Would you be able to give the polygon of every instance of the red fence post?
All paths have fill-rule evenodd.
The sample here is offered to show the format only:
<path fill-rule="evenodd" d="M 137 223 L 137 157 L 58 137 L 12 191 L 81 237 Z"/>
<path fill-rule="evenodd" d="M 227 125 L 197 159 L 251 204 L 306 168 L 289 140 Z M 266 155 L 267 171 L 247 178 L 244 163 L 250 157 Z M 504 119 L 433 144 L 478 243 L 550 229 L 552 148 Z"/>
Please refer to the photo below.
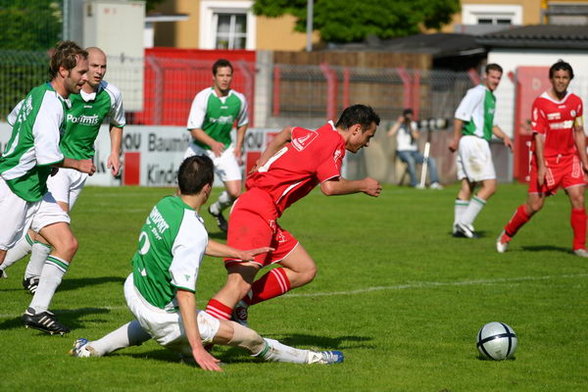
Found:
<path fill-rule="evenodd" d="M 280 116 L 280 81 L 281 73 L 279 65 L 274 65 L 273 78 L 273 105 L 272 116 L 276 117 Z"/>
<path fill-rule="evenodd" d="M 321 63 L 320 67 L 327 82 L 327 103 L 326 110 L 327 114 L 326 118 L 330 119 L 334 119 L 336 115 L 337 109 L 337 77 L 336 72 L 330 67 L 328 63 Z"/>

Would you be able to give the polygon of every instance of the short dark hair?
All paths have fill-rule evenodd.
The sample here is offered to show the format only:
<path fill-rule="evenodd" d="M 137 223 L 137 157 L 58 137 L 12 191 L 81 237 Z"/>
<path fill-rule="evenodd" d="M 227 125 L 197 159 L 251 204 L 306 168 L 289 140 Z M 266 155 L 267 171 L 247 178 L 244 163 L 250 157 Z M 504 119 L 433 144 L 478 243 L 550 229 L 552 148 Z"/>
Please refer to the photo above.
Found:
<path fill-rule="evenodd" d="M 574 79 L 574 73 L 572 68 L 570 64 L 560 59 L 556 62 L 556 63 L 551 66 L 549 70 L 549 78 L 551 79 L 556 71 L 563 70 L 567 71 L 569 73 L 570 79 Z"/>
<path fill-rule="evenodd" d="M 380 117 L 375 112 L 372 107 L 360 104 L 356 104 L 348 107 L 342 112 L 335 126 L 340 127 L 345 129 L 349 129 L 352 125 L 356 124 L 360 124 L 364 130 L 368 128 L 372 123 L 379 125 L 380 123 Z"/>
<path fill-rule="evenodd" d="M 64 67 L 68 71 L 76 67 L 79 58 L 87 59 L 88 55 L 88 52 L 80 47 L 73 41 L 59 41 L 55 47 L 51 56 L 49 70 L 50 78 L 52 79 L 56 77 L 60 67 Z"/>
<path fill-rule="evenodd" d="M 208 184 L 212 185 L 214 179 L 213 164 L 212 160 L 209 157 L 201 155 L 197 155 L 186 158 L 182 163 L 178 171 L 178 185 L 181 195 L 194 195 L 199 193 L 207 183 Z"/>
<path fill-rule="evenodd" d="M 405 116 L 409 114 L 414 114 L 413 109 L 409 108 L 405 108 L 403 111 L 403 116 Z"/>
<path fill-rule="evenodd" d="M 216 75 L 217 73 L 218 68 L 227 67 L 228 67 L 231 69 L 231 73 L 233 72 L 233 68 L 231 62 L 225 59 L 219 59 L 217 60 L 216 60 L 212 67 L 212 71 L 213 75 Z"/>
<path fill-rule="evenodd" d="M 495 63 L 489 63 L 491 64 L 487 64 L 485 68 L 485 73 L 487 74 L 491 71 L 497 71 L 501 73 L 503 73 L 503 68 L 499 65 Z"/>

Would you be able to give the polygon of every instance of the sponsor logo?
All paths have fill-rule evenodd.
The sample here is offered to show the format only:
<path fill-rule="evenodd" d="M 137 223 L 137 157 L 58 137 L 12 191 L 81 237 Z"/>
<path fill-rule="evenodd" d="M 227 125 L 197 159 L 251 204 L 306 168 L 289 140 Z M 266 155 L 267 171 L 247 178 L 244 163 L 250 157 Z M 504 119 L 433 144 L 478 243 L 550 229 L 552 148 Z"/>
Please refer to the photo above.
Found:
<path fill-rule="evenodd" d="M 547 119 L 552 121 L 553 120 L 558 120 L 562 117 L 561 116 L 560 112 L 556 112 L 552 113 L 548 113 L 547 115 Z"/>
<path fill-rule="evenodd" d="M 570 129 L 571 129 L 574 123 L 572 120 L 569 120 L 560 122 L 553 123 L 549 123 L 549 128 L 553 130 Z"/>
<path fill-rule="evenodd" d="M 90 116 L 84 115 L 77 117 L 71 114 L 67 114 L 66 120 L 70 123 L 83 125 L 88 126 L 94 126 L 99 125 L 100 121 L 98 115 L 94 115 Z"/>
<path fill-rule="evenodd" d="M 308 147 L 318 136 L 317 132 L 305 130 L 301 131 L 299 128 L 295 128 L 292 132 L 292 139 L 291 143 L 296 150 L 301 151 Z M 297 136 L 304 131 L 305 134 L 301 136 Z"/>
<path fill-rule="evenodd" d="M 158 164 L 147 164 L 147 183 L 144 185 L 150 186 L 175 185 L 177 180 L 177 172 L 180 165 L 174 164 L 172 161 L 167 167 L 163 167 Z"/>
<path fill-rule="evenodd" d="M 184 132 L 181 136 L 169 138 L 161 137 L 154 133 L 149 133 L 148 138 L 148 143 L 147 147 L 149 152 L 169 152 L 171 151 L 182 152 L 186 150 L 186 146 L 191 142 L 191 138 L 190 138 L 188 133 Z"/>
<path fill-rule="evenodd" d="M 218 118 L 212 118 L 208 119 L 213 123 L 224 124 L 233 124 L 234 120 L 233 116 L 229 115 L 230 116 L 221 116 Z"/>

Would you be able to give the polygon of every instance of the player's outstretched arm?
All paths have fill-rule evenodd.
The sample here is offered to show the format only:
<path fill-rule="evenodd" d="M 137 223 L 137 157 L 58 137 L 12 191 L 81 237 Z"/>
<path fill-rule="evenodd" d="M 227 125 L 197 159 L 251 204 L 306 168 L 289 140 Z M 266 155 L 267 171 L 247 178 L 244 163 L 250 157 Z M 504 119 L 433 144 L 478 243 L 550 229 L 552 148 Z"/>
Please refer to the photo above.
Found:
<path fill-rule="evenodd" d="M 266 247 L 259 248 L 248 250 L 240 250 L 221 243 L 213 240 L 209 240 L 205 253 L 206 255 L 214 257 L 220 257 L 233 258 L 245 261 L 252 261 L 256 255 L 269 252 L 274 250 L 274 248 Z"/>
<path fill-rule="evenodd" d="M 361 180 L 347 180 L 341 177 L 328 180 L 320 184 L 320 188 L 323 193 L 328 196 L 332 196 L 350 194 L 362 192 L 370 196 L 376 197 L 380 195 L 382 188 L 381 184 L 375 179 L 368 177 Z"/>
<path fill-rule="evenodd" d="M 64 160 L 53 166 L 67 168 L 72 168 L 81 172 L 91 175 L 95 174 L 96 168 L 92 160 L 90 159 L 77 160 L 68 158 L 64 158 Z"/>
<path fill-rule="evenodd" d="M 185 290 L 178 289 L 176 296 L 182 318 L 183 325 L 187 339 L 192 349 L 192 354 L 196 362 L 203 370 L 212 371 L 222 371 L 219 365 L 220 360 L 214 357 L 204 349 L 198 327 L 196 311 L 196 303 L 194 295 L 192 292 Z"/>

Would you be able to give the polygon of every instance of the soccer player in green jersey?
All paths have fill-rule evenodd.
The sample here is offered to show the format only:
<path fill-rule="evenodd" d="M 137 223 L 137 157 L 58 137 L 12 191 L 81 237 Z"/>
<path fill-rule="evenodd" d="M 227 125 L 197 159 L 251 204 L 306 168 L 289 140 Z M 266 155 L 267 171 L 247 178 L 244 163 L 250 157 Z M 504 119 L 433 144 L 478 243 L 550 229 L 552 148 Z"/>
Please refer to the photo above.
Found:
<path fill-rule="evenodd" d="M 208 210 L 210 214 L 216 218 L 219 228 L 223 231 L 227 232 L 227 222 L 222 213 L 224 209 L 232 205 L 241 192 L 241 182 L 242 178 L 240 166 L 242 162 L 243 143 L 248 124 L 247 105 L 244 95 L 231 89 L 231 85 L 233 74 L 233 68 L 230 62 L 220 58 L 212 66 L 213 80 L 213 86 L 200 91 L 195 97 L 192 104 L 188 120 L 187 127 L 193 137 L 193 141 L 189 146 L 184 157 L 195 155 L 207 155 L 213 160 L 215 167 L 215 173 L 224 184 L 225 188 L 215 203 L 211 204 Z M 236 122 L 237 128 L 235 144 L 232 144 L 231 131 Z"/>
<path fill-rule="evenodd" d="M 65 126 L 65 113 L 70 104 L 69 95 L 79 93 L 87 78 L 88 67 L 87 52 L 71 41 L 66 41 L 58 44 L 50 61 L 50 69 L 51 81 L 35 88 L 27 95 L 13 125 L 12 135 L 0 160 L 0 214 L 4 223 L 0 226 L 0 264 L 4 259 L 7 252 L 29 227 L 41 233 L 53 247 L 47 263 L 57 272 L 49 278 L 59 282 L 77 249 L 77 241 L 69 227 L 69 218 L 58 205 L 50 192 L 47 192 L 47 179 L 54 167 L 69 167 L 91 175 L 96 169 L 91 159 L 75 159 L 64 157 L 59 147 L 60 138 Z M 23 316 L 26 326 L 53 333 L 68 332 L 57 321 L 52 313 L 48 311 L 49 302 L 43 300 L 33 301 Z M 61 217 L 59 222 L 46 226 L 34 214 L 45 203 L 48 215 Z"/>
<path fill-rule="evenodd" d="M 449 146 L 451 152 L 457 151 L 457 170 L 458 178 L 461 182 L 461 186 L 454 204 L 454 212 L 453 235 L 457 237 L 477 238 L 473 225 L 474 221 L 489 199 L 496 191 L 496 176 L 489 143 L 493 135 L 503 140 L 505 146 L 512 149 L 511 139 L 506 135 L 494 121 L 496 99 L 493 93 L 500 83 L 503 71 L 499 64 L 488 64 L 485 68 L 485 77 L 480 85 L 469 89 L 455 112 L 454 127 L 454 136 Z M 474 188 L 481 183 L 481 189 L 474 196 Z"/>
<path fill-rule="evenodd" d="M 106 54 L 97 47 L 87 48 L 89 69 L 87 82 L 83 86 L 80 93 L 70 96 L 72 106 L 67 110 L 65 132 L 60 141 L 60 148 L 66 158 L 93 159 L 95 153 L 94 144 L 102 124 L 107 118 L 110 123 L 111 153 L 107 160 L 107 165 L 111 170 L 112 175 L 118 175 L 120 168 L 121 139 L 125 120 L 122 97 L 118 88 L 104 80 L 107 67 Z M 40 275 L 51 249 L 46 240 L 29 229 L 29 234 L 23 237 L 8 251 L 5 262 L 0 266 L 3 276 L 5 270 L 32 250 L 32 255 L 25 271 L 23 286 L 34 295 L 38 287 Z M 57 173 L 47 179 L 47 186 L 54 198 L 64 211 L 70 213 L 86 182 L 88 175 L 72 169 L 60 169 Z M 59 217 L 46 216 L 44 203 L 36 213 L 38 219 L 42 219 L 46 226 L 59 221 Z M 22 102 L 13 111 L 9 117 L 9 122 L 14 119 Z"/>
<path fill-rule="evenodd" d="M 127 304 L 136 319 L 99 339 L 90 342 L 86 339 L 76 340 L 70 354 L 79 357 L 102 356 L 122 348 L 140 344 L 152 338 L 163 346 L 195 360 L 203 370 L 220 371 L 219 359 L 215 358 L 205 349 L 203 344 L 211 343 L 242 347 L 253 355 L 266 360 L 307 364 L 330 364 L 343 362 L 343 354 L 338 351 L 317 351 L 294 349 L 271 339 L 263 339 L 257 332 L 229 320 L 219 320 L 196 308 L 195 293 L 200 264 L 204 254 L 220 257 L 235 257 L 245 260 L 253 260 L 253 256 L 273 250 L 267 247 L 243 251 L 210 240 L 198 211 L 210 196 L 213 180 L 213 163 L 207 156 L 192 156 L 184 160 L 178 171 L 179 195 L 165 197 L 155 205 L 142 228 L 138 241 L 137 249 L 132 259 L 132 272 L 125 282 L 124 291 Z"/>

